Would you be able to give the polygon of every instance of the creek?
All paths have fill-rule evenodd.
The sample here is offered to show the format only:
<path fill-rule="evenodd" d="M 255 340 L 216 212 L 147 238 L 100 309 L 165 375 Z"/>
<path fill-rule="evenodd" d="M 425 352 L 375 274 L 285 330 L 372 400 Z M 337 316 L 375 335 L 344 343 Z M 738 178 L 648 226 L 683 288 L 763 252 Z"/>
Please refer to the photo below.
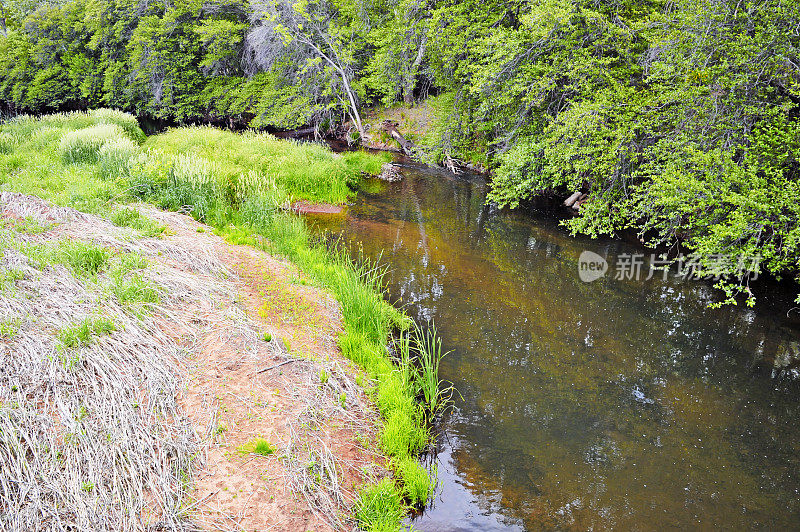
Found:
<path fill-rule="evenodd" d="M 421 324 L 433 320 L 449 354 L 442 361 L 439 375 L 457 388 L 453 409 L 441 419 L 436 455 L 429 458 L 438 466 L 439 485 L 434 501 L 412 524 L 422 531 L 463 531 L 567 529 L 796 529 L 800 522 L 800 320 L 787 290 L 766 291 L 754 309 L 740 307 L 708 308 L 720 295 L 708 282 L 649 272 L 646 260 L 639 278 L 616 279 L 619 265 L 644 250 L 619 240 L 571 237 L 551 211 L 521 213 L 500 211 L 485 206 L 486 181 L 478 175 L 454 176 L 448 172 L 403 161 L 403 182 L 388 184 L 369 180 L 343 215 L 307 216 L 316 229 L 340 234 L 351 247 L 388 265 L 388 296 Z M 604 258 L 610 266 L 606 275 L 589 284 L 578 276 L 579 256 L 587 249 Z"/>

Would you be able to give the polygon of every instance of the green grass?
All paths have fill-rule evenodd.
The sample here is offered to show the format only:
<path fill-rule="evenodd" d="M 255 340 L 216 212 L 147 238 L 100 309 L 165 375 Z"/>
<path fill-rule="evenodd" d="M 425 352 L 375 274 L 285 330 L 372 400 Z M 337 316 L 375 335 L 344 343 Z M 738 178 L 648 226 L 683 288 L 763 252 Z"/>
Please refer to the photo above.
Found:
<path fill-rule="evenodd" d="M 21 247 L 21 251 L 36 265 L 41 269 L 46 266 L 57 264 L 61 264 L 67 267 L 77 276 L 92 276 L 105 269 L 111 256 L 110 251 L 100 246 L 77 240 L 62 240 L 52 244 L 43 244 L 25 245 Z"/>
<path fill-rule="evenodd" d="M 153 304 L 160 302 L 160 294 L 158 288 L 150 281 L 138 274 L 127 276 L 120 274 L 112 276 L 111 291 L 113 295 L 117 298 L 119 302 L 125 305 L 146 304 L 148 303 Z"/>
<path fill-rule="evenodd" d="M 119 126 L 112 124 L 98 124 L 83 129 L 67 132 L 60 140 L 60 151 L 65 162 L 74 164 L 85 163 L 97 163 L 101 148 L 108 142 L 123 138 L 124 132 Z"/>
<path fill-rule="evenodd" d="M 220 184 L 228 188 L 241 199 L 247 196 L 269 194 L 277 187 L 293 198 L 334 203 L 343 203 L 353 194 L 348 185 L 353 185 L 359 181 L 361 172 L 378 173 L 381 165 L 388 160 L 385 156 L 376 156 L 360 152 L 343 155 L 334 154 L 326 146 L 282 140 L 267 134 L 257 133 L 239 134 L 208 127 L 176 128 L 147 140 L 145 146 L 158 149 L 173 154 L 194 154 L 205 159 L 214 161 Z"/>
<path fill-rule="evenodd" d="M 360 493 L 356 505 L 356 517 L 361 528 L 373 532 L 391 532 L 399 530 L 399 523 L 405 513 L 402 496 L 391 479 L 384 479 L 378 483 L 364 487 Z"/>
<path fill-rule="evenodd" d="M 0 294 L 4 293 L 8 290 L 13 292 L 16 281 L 20 280 L 25 278 L 25 274 L 20 270 L 12 268 L 8 269 L 0 270 Z"/>
<path fill-rule="evenodd" d="M 140 237 L 154 237 L 159 238 L 163 236 L 166 230 L 165 226 L 141 214 L 137 209 L 124 207 L 114 210 L 107 218 L 117 226 L 130 227 L 138 232 Z"/>
<path fill-rule="evenodd" d="M 79 323 L 62 328 L 57 332 L 56 336 L 63 347 L 70 348 L 85 346 L 91 343 L 93 337 L 109 334 L 117 329 L 112 320 L 105 318 L 87 318 Z"/>
<path fill-rule="evenodd" d="M 107 265 L 110 255 L 109 251 L 105 248 L 81 241 L 70 240 L 61 242 L 58 251 L 57 260 L 70 267 L 77 275 L 92 275 L 97 273 Z"/>
<path fill-rule="evenodd" d="M 49 230 L 54 226 L 51 224 L 43 225 L 33 218 L 27 217 L 20 221 L 13 221 L 6 219 L 1 222 L 10 225 L 17 233 L 36 234 L 40 234 Z"/>
<path fill-rule="evenodd" d="M 22 323 L 22 319 L 16 317 L 0 320 L 0 338 L 11 339 L 15 338 L 19 333 Z"/>
<path fill-rule="evenodd" d="M 256 438 L 238 447 L 238 451 L 242 454 L 257 454 L 263 456 L 268 456 L 273 455 L 276 451 L 275 447 L 267 440 L 263 438 Z"/>
<path fill-rule="evenodd" d="M 121 303 L 136 311 L 140 305 L 154 304 L 160 302 L 160 291 L 156 285 L 141 275 L 141 271 L 148 267 L 148 260 L 138 253 L 123 253 L 114 258 L 110 273 L 110 283 L 107 290 Z"/>
<path fill-rule="evenodd" d="M 415 458 L 407 457 L 395 463 L 394 468 L 397 476 L 403 479 L 402 493 L 407 501 L 413 506 L 423 508 L 432 494 L 435 482 L 429 473 Z"/>

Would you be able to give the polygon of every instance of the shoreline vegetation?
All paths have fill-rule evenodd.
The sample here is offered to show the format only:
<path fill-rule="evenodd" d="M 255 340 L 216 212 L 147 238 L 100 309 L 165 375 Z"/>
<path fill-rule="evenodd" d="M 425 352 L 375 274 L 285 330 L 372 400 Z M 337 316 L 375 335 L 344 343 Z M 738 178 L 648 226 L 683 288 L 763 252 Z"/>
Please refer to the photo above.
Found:
<path fill-rule="evenodd" d="M 381 426 L 376 443 L 395 476 L 362 487 L 352 512 L 364 530 L 398 530 L 408 508 L 423 508 L 434 491 L 436 472 L 425 470 L 415 458 L 431 444 L 431 423 L 447 401 L 448 390 L 441 391 L 436 371 L 442 348 L 434 330 L 423 330 L 384 299 L 383 268 L 362 259 L 355 260 L 339 247 L 313 238 L 302 219 L 280 208 L 290 200 L 343 204 L 351 197 L 362 173 L 377 174 L 387 158 L 362 152 L 335 154 L 323 146 L 279 140 L 267 134 L 251 133 L 238 134 L 209 127 L 178 128 L 147 138 L 131 114 L 104 109 L 94 111 L 62 113 L 34 118 L 23 115 L 0 124 L 0 190 L 35 195 L 56 205 L 107 218 L 116 225 L 130 227 L 140 235 L 157 238 L 166 228 L 124 205 L 138 200 L 168 211 L 183 212 L 214 228 L 214 232 L 232 244 L 246 245 L 290 260 L 312 283 L 329 290 L 339 302 L 344 328 L 337 341 L 343 355 L 364 370 L 360 380 L 380 413 Z M 77 260 L 84 267 L 98 272 L 109 259 L 109 251 L 89 249 L 73 250 L 67 242 L 63 250 L 46 255 L 68 265 Z M 88 319 L 74 330 L 58 332 L 71 344 L 80 345 L 114 330 L 114 323 Z M 146 301 L 157 298 L 155 289 L 139 278 L 138 285 L 117 287 L 117 293 Z M 392 331 L 400 331 L 393 341 Z"/>

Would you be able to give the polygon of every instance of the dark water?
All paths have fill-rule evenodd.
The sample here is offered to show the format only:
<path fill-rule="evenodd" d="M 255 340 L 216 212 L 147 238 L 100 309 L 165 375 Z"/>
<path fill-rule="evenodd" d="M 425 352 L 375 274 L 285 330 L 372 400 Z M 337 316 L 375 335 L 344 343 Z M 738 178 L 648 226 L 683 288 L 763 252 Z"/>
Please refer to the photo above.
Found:
<path fill-rule="evenodd" d="M 478 177 L 456 178 L 447 173 L 412 165 L 405 168 L 403 183 L 368 186 L 345 215 L 314 220 L 322 227 L 339 233 L 373 257 L 381 253 L 391 268 L 389 294 L 419 321 L 434 319 L 449 355 L 442 362 L 441 377 L 453 382 L 459 392 L 453 412 L 444 418 L 437 459 L 440 483 L 434 504 L 412 523 L 422 531 L 526 529 L 597 529 L 800 528 L 800 380 L 794 366 L 800 358 L 797 312 L 788 314 L 791 298 L 767 294 L 763 308 L 707 309 L 717 296 L 707 283 L 655 276 L 650 280 L 614 281 L 613 265 L 619 255 L 642 251 L 624 243 L 570 237 L 551 217 L 493 212 L 483 205 L 487 185 Z M 607 277 L 587 285 L 578 278 L 578 256 L 587 249 L 607 258 L 613 267 Z"/>

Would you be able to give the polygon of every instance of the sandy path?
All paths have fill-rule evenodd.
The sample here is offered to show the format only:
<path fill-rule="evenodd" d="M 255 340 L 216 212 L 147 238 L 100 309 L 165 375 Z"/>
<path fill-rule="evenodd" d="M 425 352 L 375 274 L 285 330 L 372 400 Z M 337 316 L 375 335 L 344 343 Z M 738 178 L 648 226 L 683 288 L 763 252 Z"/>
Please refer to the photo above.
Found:
<path fill-rule="evenodd" d="M 294 266 L 250 247 L 231 245 L 189 217 L 140 206 L 146 215 L 170 227 L 172 234 L 164 238 L 187 248 L 211 249 L 232 274 L 227 281 L 236 293 L 236 302 L 219 302 L 211 308 L 182 309 L 187 313 L 204 315 L 205 325 L 191 331 L 196 348 L 188 369 L 187 387 L 181 402 L 197 429 L 208 441 L 206 467 L 195 476 L 193 519 L 206 530 L 328 530 L 354 527 L 349 513 L 357 488 L 364 480 L 385 475 L 382 458 L 374 454 L 376 415 L 362 388 L 353 382 L 358 370 L 341 356 L 335 340 L 341 331 L 341 317 L 337 303 L 328 293 L 311 285 Z M 258 341 L 254 350 L 225 316 L 226 304 L 239 305 L 260 330 L 272 336 L 272 342 Z M 240 453 L 239 449 L 255 438 L 264 438 L 277 448 L 273 456 Z M 186 342 L 188 330 L 175 336 L 177 342 Z"/>

